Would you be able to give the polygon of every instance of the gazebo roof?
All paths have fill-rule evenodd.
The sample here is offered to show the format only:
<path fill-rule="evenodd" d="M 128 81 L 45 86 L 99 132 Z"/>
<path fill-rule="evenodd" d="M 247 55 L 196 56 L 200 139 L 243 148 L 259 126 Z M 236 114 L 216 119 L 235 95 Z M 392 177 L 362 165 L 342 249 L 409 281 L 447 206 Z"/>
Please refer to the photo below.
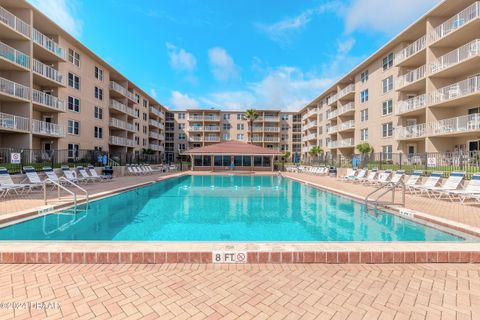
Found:
<path fill-rule="evenodd" d="M 228 141 L 191 149 L 184 154 L 193 155 L 268 155 L 273 156 L 282 154 L 281 152 L 268 148 L 266 148 L 243 142 L 232 140 L 233 141 Z"/>

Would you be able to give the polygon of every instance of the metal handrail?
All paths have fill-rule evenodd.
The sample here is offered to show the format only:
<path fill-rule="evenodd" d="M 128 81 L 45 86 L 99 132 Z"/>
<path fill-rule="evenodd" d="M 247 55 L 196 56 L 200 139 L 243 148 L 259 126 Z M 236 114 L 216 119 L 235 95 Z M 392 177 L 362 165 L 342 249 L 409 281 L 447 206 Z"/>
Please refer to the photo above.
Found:
<path fill-rule="evenodd" d="M 46 179 L 45 181 L 44 179 L 44 200 L 45 206 L 47 203 L 47 184 L 49 183 L 54 185 L 57 186 L 58 195 L 58 199 L 60 199 L 60 189 L 61 189 L 72 195 L 74 200 L 74 205 L 76 208 L 77 204 L 77 195 L 76 193 L 57 182 L 50 179 Z M 70 180 L 69 180 L 64 177 L 61 177 L 57 180 L 60 182 L 65 182 L 79 189 L 80 190 L 85 193 L 87 205 L 89 202 L 89 196 L 88 191 Z"/>
<path fill-rule="evenodd" d="M 406 188 L 403 179 L 402 179 L 395 183 L 390 182 L 381 186 L 368 194 L 365 198 L 365 204 L 368 208 L 371 202 L 377 210 L 378 205 L 395 205 L 395 197 L 396 189 L 400 186 L 402 190 L 402 201 L 400 204 L 405 207 L 405 200 Z M 382 202 L 379 201 L 382 197 L 388 193 L 388 192 L 392 192 L 392 197 L 391 202 L 386 201 Z M 387 188 L 386 190 L 378 195 L 375 200 L 372 201 L 368 199 L 379 191 Z"/>

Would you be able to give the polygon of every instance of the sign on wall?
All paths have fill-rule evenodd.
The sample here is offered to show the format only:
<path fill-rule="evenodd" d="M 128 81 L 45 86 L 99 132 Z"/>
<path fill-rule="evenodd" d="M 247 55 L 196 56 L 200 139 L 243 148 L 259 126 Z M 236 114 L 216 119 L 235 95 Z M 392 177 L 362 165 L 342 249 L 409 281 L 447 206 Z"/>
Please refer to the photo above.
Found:
<path fill-rule="evenodd" d="M 435 157 L 428 157 L 427 160 L 427 167 L 436 167 L 437 164 L 436 159 Z"/>
<path fill-rule="evenodd" d="M 20 164 L 21 162 L 21 153 L 11 153 L 11 159 L 10 163 L 13 164 Z"/>

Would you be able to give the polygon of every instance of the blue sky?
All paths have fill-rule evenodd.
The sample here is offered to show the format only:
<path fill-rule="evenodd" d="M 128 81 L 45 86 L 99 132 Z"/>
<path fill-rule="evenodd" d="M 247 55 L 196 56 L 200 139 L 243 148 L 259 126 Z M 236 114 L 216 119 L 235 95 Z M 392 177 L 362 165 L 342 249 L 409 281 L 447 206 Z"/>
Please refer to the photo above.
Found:
<path fill-rule="evenodd" d="M 317 96 L 343 74 L 374 52 L 393 36 L 439 2 L 439 0 L 404 0 L 400 1 L 368 0 L 318 0 L 302 1 L 280 0 L 198 0 L 135 0 L 28 0 L 100 56 L 163 104 L 173 109 L 184 109 L 190 107 L 237 109 L 249 107 L 297 110 Z"/>

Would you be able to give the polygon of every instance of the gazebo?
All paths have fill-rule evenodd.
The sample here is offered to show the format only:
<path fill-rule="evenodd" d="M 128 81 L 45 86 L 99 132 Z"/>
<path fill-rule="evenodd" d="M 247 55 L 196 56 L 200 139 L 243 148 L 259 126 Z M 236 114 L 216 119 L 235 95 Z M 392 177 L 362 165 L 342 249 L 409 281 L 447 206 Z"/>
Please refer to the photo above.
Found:
<path fill-rule="evenodd" d="M 268 148 L 266 148 L 238 141 L 229 141 L 191 149 L 183 154 L 191 156 L 192 170 L 203 171 L 222 171 L 226 170 L 245 171 L 273 171 L 274 167 L 274 157 L 282 154 L 281 152 Z"/>

